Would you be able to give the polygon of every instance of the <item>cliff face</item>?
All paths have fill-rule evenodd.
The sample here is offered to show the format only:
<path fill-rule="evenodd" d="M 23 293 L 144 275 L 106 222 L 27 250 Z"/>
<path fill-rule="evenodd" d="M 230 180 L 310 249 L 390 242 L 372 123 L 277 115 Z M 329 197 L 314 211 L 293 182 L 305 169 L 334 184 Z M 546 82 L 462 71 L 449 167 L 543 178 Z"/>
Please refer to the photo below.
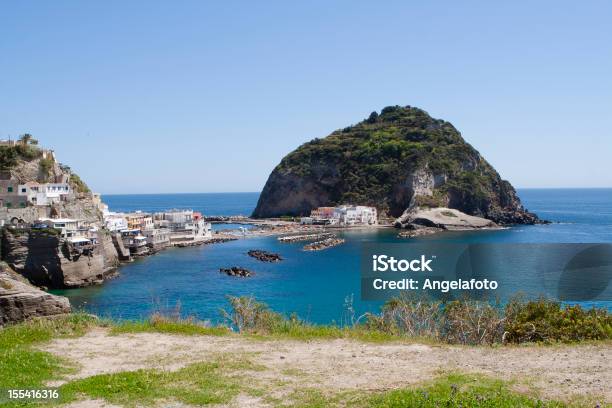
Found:
<path fill-rule="evenodd" d="M 383 216 L 399 217 L 407 210 L 419 207 L 447 207 L 456 209 L 468 214 L 487 218 L 499 224 L 528 223 L 538 222 L 537 217 L 523 208 L 515 191 L 473 147 L 464 141 L 459 132 L 448 122 L 432 118 L 425 112 L 417 108 L 396 106 L 384 108 L 379 116 L 375 111 L 365 120 L 353 126 L 334 132 L 325 138 L 306 143 L 286 156 L 271 174 L 262 192 L 253 216 L 262 218 L 286 215 L 308 215 L 311 209 L 321 206 L 349 203 L 375 206 Z"/>
<path fill-rule="evenodd" d="M 10 323 L 22 321 L 32 317 L 48 316 L 69 313 L 71 309 L 68 299 L 64 297 L 49 294 L 31 285 L 22 277 L 5 267 L 0 267 L 0 326 Z"/>
<path fill-rule="evenodd" d="M 53 233 L 33 230 L 5 230 L 2 237 L 2 251 L 4 260 L 8 265 L 35 285 L 54 288 L 78 287 L 101 283 L 107 278 L 113 274 L 118 263 L 117 254 L 109 234 L 99 234 L 99 244 L 90 251 L 79 251 Z"/>

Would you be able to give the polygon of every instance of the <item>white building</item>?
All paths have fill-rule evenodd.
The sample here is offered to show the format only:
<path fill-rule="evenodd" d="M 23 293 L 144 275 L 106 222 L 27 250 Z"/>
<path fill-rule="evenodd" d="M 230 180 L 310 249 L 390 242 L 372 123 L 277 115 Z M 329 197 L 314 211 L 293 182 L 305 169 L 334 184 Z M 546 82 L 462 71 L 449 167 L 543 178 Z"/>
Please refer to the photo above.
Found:
<path fill-rule="evenodd" d="M 155 249 L 159 249 L 169 245 L 171 232 L 168 228 L 154 228 L 156 229 L 145 230 L 143 233 L 147 241 L 147 244 Z"/>
<path fill-rule="evenodd" d="M 201 218 L 193 221 L 195 231 L 194 232 L 195 239 L 199 239 L 208 238 L 212 237 L 212 227 L 211 223 L 205 221 L 205 220 Z"/>
<path fill-rule="evenodd" d="M 337 219 L 339 224 L 348 226 L 355 225 L 375 225 L 378 223 L 377 218 L 377 211 L 375 207 L 361 206 L 350 206 L 345 205 L 334 208 L 334 218 Z"/>
<path fill-rule="evenodd" d="M 199 241 L 203 239 L 212 237 L 212 225 L 204 220 L 201 213 L 190 210 L 180 210 L 176 209 L 154 214 L 154 220 L 156 227 L 162 229 L 167 228 L 170 232 L 170 238 L 171 242 Z"/>
<path fill-rule="evenodd" d="M 156 221 L 166 221 L 165 224 L 170 226 L 175 225 L 179 226 L 183 224 L 192 222 L 194 218 L 194 214 L 193 210 L 171 210 L 163 212 L 153 214 Z"/>
<path fill-rule="evenodd" d="M 36 205 L 43 206 L 58 202 L 65 196 L 72 194 L 72 190 L 68 183 L 48 183 L 27 182 L 27 183 L 18 185 L 18 194 L 21 196 L 26 196 L 27 202 Z"/>
<path fill-rule="evenodd" d="M 147 238 L 141 234 L 140 229 L 130 229 L 121 231 L 122 240 L 125 247 L 127 247 L 132 255 L 140 255 L 148 253 Z"/>
<path fill-rule="evenodd" d="M 87 228 L 83 228 L 79 220 L 74 219 L 62 218 L 53 219 L 49 218 L 44 218 L 39 221 L 44 224 L 48 225 L 48 227 L 60 230 L 61 232 L 61 236 L 66 238 L 75 237 L 79 236 L 86 235 Z"/>
<path fill-rule="evenodd" d="M 105 226 L 110 232 L 115 232 L 123 230 L 128 229 L 128 223 L 126 218 L 124 214 L 111 212 L 106 212 L 104 215 L 104 220 Z"/>

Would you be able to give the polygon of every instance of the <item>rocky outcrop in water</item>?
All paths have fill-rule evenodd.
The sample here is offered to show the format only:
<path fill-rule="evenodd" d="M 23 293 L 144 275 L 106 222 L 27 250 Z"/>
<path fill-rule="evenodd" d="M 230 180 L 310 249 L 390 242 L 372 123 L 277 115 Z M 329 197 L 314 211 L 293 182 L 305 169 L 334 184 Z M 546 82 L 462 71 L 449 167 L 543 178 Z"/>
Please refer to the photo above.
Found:
<path fill-rule="evenodd" d="M 223 273 L 227 274 L 228 276 L 241 277 L 249 277 L 255 274 L 247 269 L 239 267 L 232 267 L 230 268 L 220 268 L 220 272 Z"/>
<path fill-rule="evenodd" d="M 273 253 L 261 250 L 249 250 L 248 255 L 263 262 L 276 262 L 282 260 L 282 258 L 279 254 L 275 253 Z"/>
<path fill-rule="evenodd" d="M 514 189 L 509 182 L 503 180 L 495 170 L 461 135 L 449 122 L 431 117 L 423 110 L 412 107 L 391 106 L 383 109 L 380 114 L 373 112 L 368 119 L 333 133 L 322 139 L 316 139 L 304 144 L 283 158 L 270 175 L 263 189 L 253 216 L 262 218 L 269 217 L 308 215 L 313 208 L 348 203 L 375 206 L 383 217 L 399 217 L 408 209 L 420 207 L 446 207 L 456 209 L 467 214 L 489 219 L 499 224 L 532 224 L 538 222 L 538 217 L 524 209 Z"/>
<path fill-rule="evenodd" d="M 117 252 L 112 242 L 110 235 L 100 232 L 98 239 L 99 243 L 90 250 L 75 250 L 53 230 L 38 230 L 5 228 L 2 233 L 2 248 L 3 260 L 14 270 L 26 278 L 33 284 L 44 287 L 54 288 L 80 287 L 100 283 L 114 275 L 115 269 L 118 265 Z"/>
<path fill-rule="evenodd" d="M 24 278 L 5 267 L 0 267 L 0 326 L 10 323 L 19 322 L 34 317 L 51 316 L 70 313 L 71 307 L 67 298 L 60 296 L 51 295 L 29 284 Z"/>

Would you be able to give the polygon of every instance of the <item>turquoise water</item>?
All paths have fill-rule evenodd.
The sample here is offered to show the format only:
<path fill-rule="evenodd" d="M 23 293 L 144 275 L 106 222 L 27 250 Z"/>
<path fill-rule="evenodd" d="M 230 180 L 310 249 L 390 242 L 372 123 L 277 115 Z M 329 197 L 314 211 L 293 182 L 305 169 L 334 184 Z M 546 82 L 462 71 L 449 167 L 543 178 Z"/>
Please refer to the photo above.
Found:
<path fill-rule="evenodd" d="M 281 244 L 273 237 L 250 238 L 222 244 L 199 247 L 170 249 L 121 267 L 119 277 L 100 286 L 59 292 L 69 297 L 74 306 L 100 315 L 118 318 L 144 318 L 156 308 L 172 308 L 179 302 L 183 314 L 214 321 L 220 318 L 219 309 L 227 306 L 225 295 L 252 295 L 268 304 L 275 310 L 286 313 L 297 312 L 301 317 L 318 323 L 341 322 L 345 314 L 344 299 L 353 295 L 353 304 L 358 314 L 377 310 L 381 303 L 360 301 L 359 257 L 361 245 L 365 242 L 387 243 L 404 242 L 396 238 L 397 231 L 390 229 L 381 229 L 374 231 L 352 231 L 343 233 L 347 243 L 322 252 L 301 252 L 302 244 Z M 446 242 L 579 243 L 612 242 L 612 189 L 530 189 L 518 191 L 525 206 L 543 218 L 556 222 L 550 225 L 522 226 L 496 231 L 457 232 L 441 234 L 421 239 Z M 121 211 L 135 210 L 154 211 L 170 208 L 192 208 L 208 215 L 248 215 L 257 202 L 258 193 L 232 193 L 226 194 L 124 195 L 115 195 L 102 197 L 112 210 Z M 279 253 L 286 259 L 279 263 L 262 263 L 247 256 L 248 249 L 263 249 Z M 242 266 L 255 271 L 255 276 L 248 279 L 238 279 L 219 274 L 219 267 Z M 610 307 L 609 302 L 598 302 L 597 306 Z"/>

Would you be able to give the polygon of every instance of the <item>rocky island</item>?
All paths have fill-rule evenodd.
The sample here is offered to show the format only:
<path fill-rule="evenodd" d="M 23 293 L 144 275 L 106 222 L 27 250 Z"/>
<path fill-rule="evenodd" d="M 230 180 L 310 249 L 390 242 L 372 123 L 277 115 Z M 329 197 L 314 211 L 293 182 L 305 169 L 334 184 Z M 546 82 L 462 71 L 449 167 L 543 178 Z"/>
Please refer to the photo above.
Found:
<path fill-rule="evenodd" d="M 427 112 L 415 107 L 388 106 L 379 113 L 373 112 L 366 120 L 331 133 L 328 137 L 307 142 L 283 158 L 269 176 L 253 214 L 255 218 L 308 215 L 314 208 L 349 203 L 376 207 L 381 218 L 397 218 L 396 227 L 407 227 L 410 223 L 411 215 L 420 210 L 430 208 L 446 208 L 459 211 L 467 215 L 482 218 L 499 225 L 516 224 L 532 224 L 540 222 L 537 216 L 523 208 L 514 188 L 466 141 L 452 124 L 444 120 L 432 118 Z"/>

